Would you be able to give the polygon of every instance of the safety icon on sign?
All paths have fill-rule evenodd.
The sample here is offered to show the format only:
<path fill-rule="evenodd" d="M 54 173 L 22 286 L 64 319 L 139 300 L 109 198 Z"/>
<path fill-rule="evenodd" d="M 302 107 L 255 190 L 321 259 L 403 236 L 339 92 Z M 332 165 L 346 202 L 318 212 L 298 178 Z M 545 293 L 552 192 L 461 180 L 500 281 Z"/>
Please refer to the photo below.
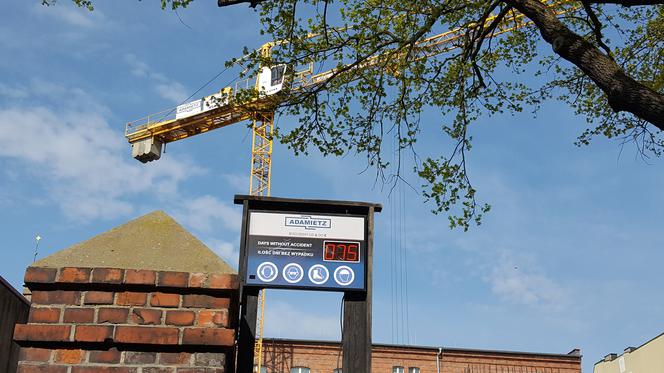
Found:
<path fill-rule="evenodd" d="M 274 263 L 268 262 L 263 262 L 258 266 L 257 270 L 257 274 L 259 279 L 264 282 L 271 282 L 275 280 L 278 275 L 278 271 L 277 267 Z"/>
<path fill-rule="evenodd" d="M 341 286 L 348 286 L 353 282 L 354 278 L 354 272 L 350 267 L 346 266 L 339 266 L 334 272 L 334 279 L 337 284 Z"/>
<path fill-rule="evenodd" d="M 285 266 L 282 273 L 283 277 L 287 282 L 292 283 L 296 283 L 301 281 L 303 277 L 304 273 L 303 268 L 299 264 L 295 263 L 290 263 Z"/>
<path fill-rule="evenodd" d="M 308 272 L 308 276 L 311 282 L 317 285 L 320 285 L 326 282 L 329 278 L 329 273 L 328 269 L 324 266 L 319 264 L 316 264 L 311 267 Z"/>

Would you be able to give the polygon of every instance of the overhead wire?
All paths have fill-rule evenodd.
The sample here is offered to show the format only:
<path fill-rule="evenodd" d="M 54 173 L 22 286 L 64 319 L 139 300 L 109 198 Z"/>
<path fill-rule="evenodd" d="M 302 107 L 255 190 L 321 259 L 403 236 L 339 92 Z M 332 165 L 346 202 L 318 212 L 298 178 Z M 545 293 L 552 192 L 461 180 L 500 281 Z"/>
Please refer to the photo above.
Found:
<path fill-rule="evenodd" d="M 403 263 L 404 267 L 403 275 L 404 277 L 405 299 L 404 305 L 405 309 L 405 321 L 406 337 L 405 344 L 411 344 L 410 337 L 409 314 L 410 303 L 409 302 L 409 296 L 408 275 L 409 271 L 408 264 L 408 245 L 406 223 L 406 188 L 403 186 L 404 182 L 403 180 L 400 185 L 402 194 L 402 213 L 401 217 L 402 221 L 402 239 L 404 259 Z"/>
<path fill-rule="evenodd" d="M 187 98 L 182 101 L 182 102 L 162 116 L 162 118 L 158 121 L 163 121 L 167 116 L 173 113 L 173 111 L 177 109 L 177 107 L 186 103 L 193 97 L 213 82 L 218 78 L 224 73 L 229 70 L 232 65 L 228 65 L 230 66 L 227 66 L 213 77 L 213 78 L 210 79 L 199 88 Z M 237 78 L 236 78 L 230 82 L 232 83 L 235 80 L 237 80 Z M 227 86 L 228 84 L 224 85 Z"/>
<path fill-rule="evenodd" d="M 395 215 L 394 210 L 394 205 L 391 192 L 388 197 L 390 202 L 390 273 L 390 297 L 391 319 L 391 343 L 395 344 L 395 305 L 396 307 L 395 298 L 395 275 L 396 271 L 395 248 L 395 238 L 394 223 Z M 393 152 L 392 158 L 394 163 L 395 157 Z"/>

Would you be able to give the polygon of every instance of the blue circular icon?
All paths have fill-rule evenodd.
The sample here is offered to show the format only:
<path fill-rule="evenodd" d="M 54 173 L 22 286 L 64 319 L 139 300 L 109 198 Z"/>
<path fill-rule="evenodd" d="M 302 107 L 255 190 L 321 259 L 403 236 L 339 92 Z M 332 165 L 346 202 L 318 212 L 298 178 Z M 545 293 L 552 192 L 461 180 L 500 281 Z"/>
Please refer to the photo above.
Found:
<path fill-rule="evenodd" d="M 287 282 L 292 283 L 296 283 L 302 280 L 304 273 L 303 268 L 299 264 L 295 263 L 288 263 L 283 269 L 282 273 L 283 277 Z"/>
<path fill-rule="evenodd" d="M 334 272 L 334 279 L 337 284 L 341 286 L 348 286 L 353 282 L 354 278 L 354 272 L 350 267 L 346 266 L 339 266 Z"/>
<path fill-rule="evenodd" d="M 257 271 L 257 275 L 260 280 L 264 282 L 271 282 L 275 280 L 278 275 L 278 270 L 277 266 L 273 263 L 269 262 L 263 262 L 258 266 Z"/>
<path fill-rule="evenodd" d="M 316 264 L 311 267 L 308 272 L 308 276 L 310 281 L 316 285 L 320 285 L 326 282 L 329 278 L 329 270 L 324 266 L 320 264 Z"/>

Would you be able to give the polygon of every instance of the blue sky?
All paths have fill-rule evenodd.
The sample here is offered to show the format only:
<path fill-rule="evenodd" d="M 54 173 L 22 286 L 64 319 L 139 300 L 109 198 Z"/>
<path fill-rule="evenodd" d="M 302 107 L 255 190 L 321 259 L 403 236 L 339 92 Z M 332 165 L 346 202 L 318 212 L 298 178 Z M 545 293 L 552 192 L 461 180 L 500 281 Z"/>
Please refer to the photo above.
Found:
<path fill-rule="evenodd" d="M 482 226 L 465 233 L 448 230 L 446 218 L 432 215 L 417 193 L 407 188 L 390 196 L 385 188 L 374 185 L 374 172 L 364 172 L 364 157 L 324 158 L 317 154 L 296 157 L 283 146 L 275 145 L 272 195 L 288 197 L 363 200 L 384 203 L 385 211 L 377 216 L 374 298 L 374 342 L 426 345 L 565 353 L 576 347 L 582 348 L 585 372 L 605 354 L 644 342 L 664 330 L 664 282 L 661 278 L 664 238 L 661 234 L 664 176 L 662 160 L 642 161 L 633 146 L 600 139 L 590 147 L 576 148 L 573 139 L 583 130 L 584 120 L 553 101 L 534 119 L 529 114 L 483 118 L 473 125 L 475 144 L 470 161 L 472 179 L 482 200 L 493 205 Z M 225 60 L 240 54 L 243 46 L 258 46 L 266 40 L 258 35 L 257 14 L 243 6 L 219 9 L 212 2 L 198 1 L 180 13 L 184 26 L 173 11 L 161 11 L 153 2 L 101 2 L 93 14 L 75 8 L 64 0 L 49 9 L 32 2 L 10 0 L 0 18 L 0 229 L 2 236 L 0 274 L 20 288 L 24 269 L 31 263 L 35 235 L 41 234 L 40 258 L 153 210 L 164 209 L 232 264 L 237 260 L 240 209 L 232 205 L 233 194 L 247 192 L 251 138 L 246 126 L 237 125 L 169 145 L 163 159 L 145 166 L 132 159 L 123 135 L 125 122 L 178 104 L 221 70 Z M 339 293 L 269 292 L 265 334 L 276 337 L 338 339 Z M 407 323 L 395 325 L 392 282 L 396 278 L 391 261 L 394 224 L 402 216 L 408 273 L 408 331 L 397 338 L 395 330 L 404 331 Z M 445 142 L 435 111 L 423 116 L 424 130 L 417 148 L 421 155 L 435 154 Z M 200 94 L 210 94 L 235 77 L 229 71 Z M 399 194 L 403 198 L 403 215 L 394 214 Z M 412 174 L 406 175 L 413 186 L 421 184 Z M 280 118 L 278 125 L 285 125 L 294 118 Z"/>

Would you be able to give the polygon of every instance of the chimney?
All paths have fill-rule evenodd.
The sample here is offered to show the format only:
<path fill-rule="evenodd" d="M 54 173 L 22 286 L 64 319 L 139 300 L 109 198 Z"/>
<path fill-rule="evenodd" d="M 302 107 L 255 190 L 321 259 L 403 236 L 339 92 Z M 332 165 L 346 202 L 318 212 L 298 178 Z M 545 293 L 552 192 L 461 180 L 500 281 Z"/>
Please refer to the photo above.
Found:
<path fill-rule="evenodd" d="M 615 353 L 610 353 L 605 356 L 604 359 L 605 362 L 609 362 L 615 360 L 617 358 L 617 354 Z"/>

